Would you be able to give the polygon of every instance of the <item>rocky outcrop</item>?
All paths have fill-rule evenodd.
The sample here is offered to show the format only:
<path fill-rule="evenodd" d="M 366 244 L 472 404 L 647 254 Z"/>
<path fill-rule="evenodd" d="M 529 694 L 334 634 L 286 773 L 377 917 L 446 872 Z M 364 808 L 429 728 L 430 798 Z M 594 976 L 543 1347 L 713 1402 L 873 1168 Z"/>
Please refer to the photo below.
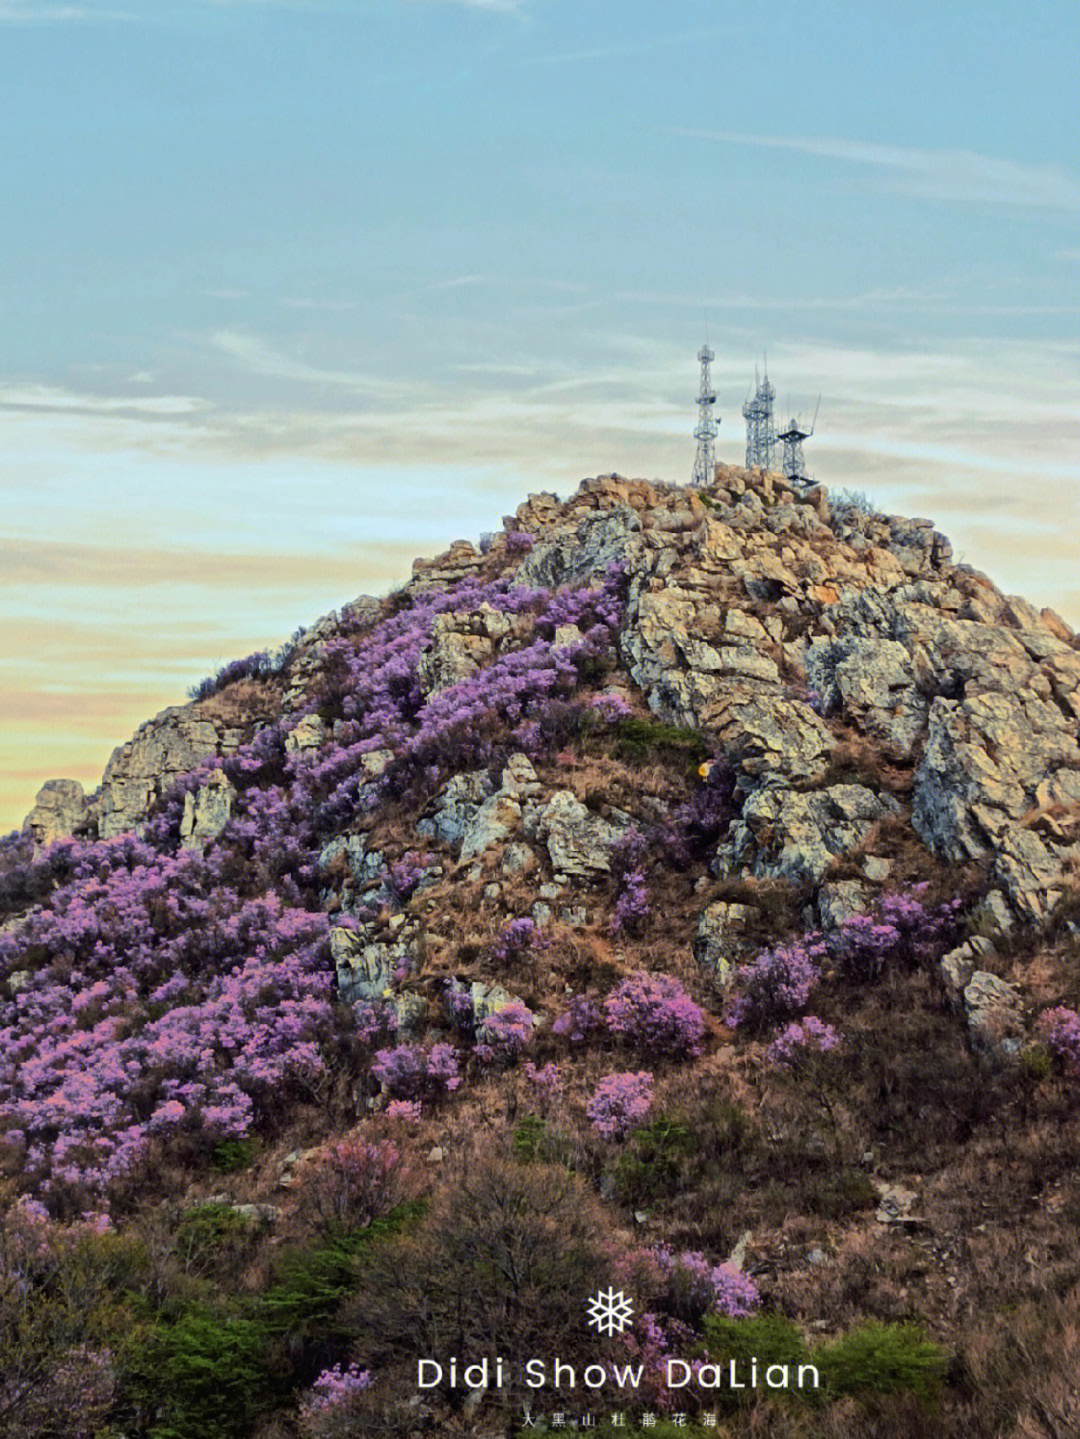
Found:
<path fill-rule="evenodd" d="M 773 778 L 757 786 L 746 798 L 742 812 L 732 827 L 732 838 L 718 853 L 713 872 L 726 873 L 734 869 L 757 877 L 816 883 L 822 880 L 834 858 L 861 845 L 875 824 L 900 808 L 890 795 L 879 796 L 864 786 L 847 783 L 805 792 L 791 789 L 783 779 Z"/>
<path fill-rule="evenodd" d="M 593 813 L 568 790 L 560 790 L 555 793 L 539 815 L 536 827 L 537 834 L 546 844 L 553 871 L 558 876 L 589 878 L 610 871 L 612 850 L 625 833 L 625 826 L 618 826 Z"/>
<path fill-rule="evenodd" d="M 578 584 L 603 576 L 612 564 L 622 563 L 632 567 L 643 549 L 640 534 L 643 521 L 633 508 L 623 505 L 600 517 L 585 517 L 572 531 L 557 534 L 536 544 L 520 565 L 516 579 L 517 584 L 534 588 L 553 589 L 563 585 Z"/>
<path fill-rule="evenodd" d="M 184 848 L 202 850 L 223 831 L 230 819 L 236 792 L 228 778 L 220 771 L 212 771 L 203 785 L 185 795 L 184 808 L 180 824 L 181 843 Z"/>
<path fill-rule="evenodd" d="M 55 779 L 46 782 L 38 792 L 33 810 L 28 814 L 22 828 L 32 835 L 36 846 L 44 847 L 59 839 L 86 832 L 93 826 L 95 815 L 94 806 L 88 801 L 80 782 L 69 779 Z"/>
<path fill-rule="evenodd" d="M 133 738 L 115 750 L 106 767 L 98 801 L 98 826 L 100 838 L 108 839 L 143 823 L 151 806 L 164 795 L 176 780 L 197 768 L 206 759 L 234 752 L 241 740 L 240 730 L 227 728 L 192 707 L 172 707 L 140 726 Z"/>
<path fill-rule="evenodd" d="M 699 918 L 694 945 L 694 953 L 700 963 L 716 972 L 717 979 L 726 984 L 732 976 L 733 965 L 747 951 L 746 935 L 760 918 L 760 912 L 756 907 L 734 902 L 715 901 L 708 906 Z"/>
<path fill-rule="evenodd" d="M 540 793 L 541 788 L 532 764 L 524 754 L 515 754 L 510 757 L 503 771 L 499 788 L 495 789 L 488 774 L 482 771 L 454 776 L 446 785 L 433 814 L 419 821 L 416 829 L 423 836 L 440 840 L 459 848 L 459 857 L 463 860 L 475 857 L 519 830 L 523 821 L 523 803 Z"/>

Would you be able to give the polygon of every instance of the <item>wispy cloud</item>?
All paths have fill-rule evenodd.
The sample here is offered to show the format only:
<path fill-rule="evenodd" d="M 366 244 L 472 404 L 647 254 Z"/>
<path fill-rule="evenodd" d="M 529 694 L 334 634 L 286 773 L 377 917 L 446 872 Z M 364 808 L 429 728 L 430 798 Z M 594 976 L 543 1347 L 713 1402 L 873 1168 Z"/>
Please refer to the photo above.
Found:
<path fill-rule="evenodd" d="M 36 0 L 0 0 L 0 23 L 24 25 L 70 23 L 88 23 L 137 20 L 137 16 L 130 12 L 109 10 L 83 5 L 67 5 L 48 3 L 40 3 Z"/>
<path fill-rule="evenodd" d="M 356 393 L 385 398 L 402 394 L 402 386 L 369 375 L 314 366 L 283 353 L 253 334 L 227 329 L 212 334 L 210 344 L 249 372 L 272 378 L 315 385 L 341 387 Z"/>
<path fill-rule="evenodd" d="M 650 36 L 647 41 L 615 44 L 573 51 L 558 52 L 531 57 L 518 63 L 529 66 L 556 65 L 626 57 L 651 53 L 658 48 L 669 48 L 713 38 L 725 31 L 729 27 L 711 26 L 692 30 Z"/>
<path fill-rule="evenodd" d="M 826 137 L 765 136 L 726 131 L 676 130 L 672 133 L 719 143 L 792 151 L 817 158 L 873 167 L 893 174 L 891 189 L 915 198 L 1080 212 L 1080 178 L 1062 165 L 1026 163 L 964 150 L 935 150 Z"/>
<path fill-rule="evenodd" d="M 111 416 L 129 416 L 174 418 L 194 415 L 212 409 L 210 402 L 190 396 L 176 396 L 138 397 L 76 393 L 58 387 L 39 384 L 0 384 L 0 410 Z M 131 383 L 149 383 L 153 376 L 144 373 L 131 376 Z"/>

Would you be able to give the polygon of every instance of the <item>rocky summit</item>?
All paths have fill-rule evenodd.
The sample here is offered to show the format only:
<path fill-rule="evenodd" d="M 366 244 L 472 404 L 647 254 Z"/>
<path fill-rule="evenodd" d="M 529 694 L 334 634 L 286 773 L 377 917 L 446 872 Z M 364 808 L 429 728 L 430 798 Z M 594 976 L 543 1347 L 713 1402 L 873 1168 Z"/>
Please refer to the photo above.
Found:
<path fill-rule="evenodd" d="M 54 1273 L 93 1273 L 93 1303 L 30 1284 L 42 1321 L 31 1335 L 11 1327 L 0 1281 L 0 1412 L 19 1434 L 53 1433 L 43 1415 L 77 1387 L 108 1435 L 518 1434 L 590 1410 L 587 1396 L 417 1383 L 417 1363 L 501 1348 L 510 1371 L 538 1353 L 642 1367 L 620 1429 L 720 1425 L 728 1435 L 972 1435 L 1006 1439 L 1079 1433 L 1076 1084 L 1080 1061 L 1080 642 L 1065 623 L 960 563 L 931 520 L 879 515 L 864 497 L 792 489 L 779 474 L 722 467 L 702 491 L 612 476 L 586 480 L 569 500 L 535 493 L 478 546 L 459 540 L 384 599 L 357 598 L 273 655 L 235 661 L 117 747 L 94 794 L 63 778 L 45 783 L 22 831 L 0 842 L 0 1280 L 46 1251 Z M 813 1367 L 821 1387 L 806 1394 L 671 1387 L 681 1355 Z M 632 1294 L 642 1323 L 591 1344 L 582 1306 L 602 1285 Z"/>

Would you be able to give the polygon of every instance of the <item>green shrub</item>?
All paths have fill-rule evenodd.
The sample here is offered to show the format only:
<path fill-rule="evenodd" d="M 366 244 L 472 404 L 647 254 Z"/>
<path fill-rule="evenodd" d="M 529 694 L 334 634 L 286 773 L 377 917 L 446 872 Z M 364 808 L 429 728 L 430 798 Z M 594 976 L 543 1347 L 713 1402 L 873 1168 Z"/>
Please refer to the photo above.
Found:
<path fill-rule="evenodd" d="M 226 1203 L 210 1202 L 193 1207 L 182 1214 L 175 1230 L 175 1253 L 187 1272 L 218 1273 L 246 1251 L 255 1239 L 255 1227 Z"/>
<path fill-rule="evenodd" d="M 908 1392 L 922 1398 L 930 1398 L 943 1382 L 950 1359 L 942 1347 L 927 1339 L 917 1325 L 870 1322 L 819 1348 L 812 1354 L 812 1362 L 818 1366 L 823 1385 L 830 1398 L 857 1395 Z"/>
<path fill-rule="evenodd" d="M 546 1138 L 547 1128 L 545 1121 L 537 1115 L 529 1115 L 516 1126 L 512 1141 L 515 1154 L 528 1163 L 534 1161 L 539 1157 Z"/>
<path fill-rule="evenodd" d="M 680 762 L 688 767 L 695 767 L 707 757 L 708 747 L 705 737 L 695 730 L 667 724 L 651 719 L 634 717 L 618 720 L 612 730 L 615 756 L 629 763 L 640 764 L 652 759 L 662 759 Z"/>
<path fill-rule="evenodd" d="M 761 1371 L 771 1364 L 786 1364 L 793 1366 L 809 1362 L 805 1342 L 797 1327 L 781 1315 L 769 1314 L 740 1319 L 709 1315 L 704 1322 L 707 1349 L 710 1356 L 719 1361 L 747 1361 L 756 1357 Z"/>
<path fill-rule="evenodd" d="M 162 1322 L 154 1326 L 131 1358 L 123 1387 L 144 1414 L 153 1416 L 145 1432 L 153 1439 L 240 1439 L 251 1432 L 270 1382 L 264 1357 L 265 1336 L 257 1324 L 214 1308 L 184 1312 L 173 1322 Z"/>
<path fill-rule="evenodd" d="M 1053 1069 L 1053 1059 L 1047 1048 L 1042 1044 L 1036 1043 L 1024 1049 L 1019 1056 L 1019 1060 L 1022 1071 L 1030 1080 L 1040 1081 L 1048 1077 Z"/>
<path fill-rule="evenodd" d="M 800 1200 L 805 1212 L 828 1219 L 838 1219 L 874 1206 L 878 1201 L 878 1195 L 870 1179 L 861 1169 L 849 1167 L 830 1167 L 807 1172 L 800 1181 Z"/>
<path fill-rule="evenodd" d="M 633 1131 L 615 1167 L 615 1190 L 620 1200 L 628 1204 L 638 1205 L 655 1201 L 678 1190 L 678 1182 L 687 1157 L 699 1150 L 699 1140 L 686 1123 L 669 1116 L 661 1116 L 650 1125 Z"/>
<path fill-rule="evenodd" d="M 228 1173 L 241 1171 L 249 1167 L 254 1160 L 256 1149 L 256 1141 L 254 1137 L 222 1139 L 216 1144 L 211 1155 L 211 1168 L 218 1172 Z"/>

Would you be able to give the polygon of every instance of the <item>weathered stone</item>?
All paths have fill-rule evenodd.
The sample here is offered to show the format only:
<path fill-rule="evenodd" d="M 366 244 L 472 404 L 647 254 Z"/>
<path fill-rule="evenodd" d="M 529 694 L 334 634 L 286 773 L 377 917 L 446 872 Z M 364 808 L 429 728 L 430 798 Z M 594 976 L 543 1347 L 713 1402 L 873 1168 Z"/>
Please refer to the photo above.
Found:
<path fill-rule="evenodd" d="M 517 800 L 499 792 L 487 799 L 479 806 L 464 827 L 461 838 L 460 859 L 465 860 L 483 852 L 505 838 L 521 825 L 521 807 Z"/>
<path fill-rule="evenodd" d="M 521 564 L 515 578 L 515 585 L 551 589 L 604 577 L 610 566 L 618 561 L 631 562 L 641 555 L 641 518 L 631 507 L 623 506 L 598 516 L 591 516 L 572 528 L 561 529 L 558 533 L 537 543 Z"/>
<path fill-rule="evenodd" d="M 228 778 L 219 769 L 210 773 L 204 783 L 195 790 L 187 792 L 180 824 L 181 846 L 193 850 L 201 850 L 220 835 L 230 820 L 236 792 Z"/>
<path fill-rule="evenodd" d="M 873 899 L 872 887 L 857 880 L 841 880 L 822 884 L 817 897 L 817 908 L 822 929 L 828 932 L 840 929 L 846 920 L 856 915 L 865 913 L 870 909 Z"/>
<path fill-rule="evenodd" d="M 450 613 L 436 616 L 433 623 L 430 647 L 419 657 L 418 675 L 425 692 L 432 694 L 475 675 L 493 652 L 493 642 L 485 635 L 472 633 L 464 627 L 470 624 L 471 617 Z"/>
<path fill-rule="evenodd" d="M 331 956 L 335 964 L 339 994 L 344 1003 L 351 1004 L 362 999 L 367 1000 L 389 996 L 395 969 L 409 960 L 407 946 L 401 942 L 390 944 L 369 941 L 367 934 L 337 926 L 330 930 Z"/>
<path fill-rule="evenodd" d="M 880 797 L 861 785 L 836 785 L 819 791 L 795 791 L 778 781 L 765 782 L 749 794 L 732 829 L 730 851 L 733 863 L 756 876 L 818 882 L 823 878 L 832 859 L 860 845 L 874 824 L 899 808 L 891 796 Z"/>
<path fill-rule="evenodd" d="M 695 955 L 699 962 L 715 970 L 718 978 L 725 983 L 731 979 L 733 962 L 746 948 L 744 936 L 759 917 L 759 911 L 753 906 L 718 901 L 708 905 L 698 920 L 694 949 Z"/>
<path fill-rule="evenodd" d="M 1000 845 L 1006 835 L 1035 803 L 1037 789 L 1057 768 L 1080 764 L 1075 727 L 1065 720 L 1059 708 L 1030 694 L 979 693 L 959 701 L 936 698 L 931 709 L 925 753 L 917 771 L 912 822 L 918 834 L 935 850 L 953 861 L 977 857 Z"/>
<path fill-rule="evenodd" d="M 964 991 L 981 964 L 986 962 L 994 953 L 994 946 L 988 939 L 976 936 L 968 940 L 944 956 L 940 962 L 940 971 L 946 991 L 952 1001 L 957 1004 L 961 1004 Z"/>
<path fill-rule="evenodd" d="M 919 1197 L 916 1192 L 900 1184 L 885 1184 L 874 1180 L 879 1196 L 879 1203 L 876 1215 L 877 1222 L 895 1226 L 916 1225 L 924 1222 L 912 1213 Z"/>
<path fill-rule="evenodd" d="M 805 668 L 809 685 L 817 691 L 827 712 L 842 711 L 850 715 L 866 733 L 880 740 L 895 758 L 908 758 L 927 723 L 928 702 L 915 686 L 910 654 L 900 643 L 871 636 L 847 635 L 839 639 L 816 641 L 806 651 Z"/>
<path fill-rule="evenodd" d="M 37 847 L 44 847 L 55 841 L 84 831 L 92 823 L 93 811 L 79 782 L 71 779 L 54 779 L 46 782 L 37 793 L 34 807 L 24 820 L 23 829 L 31 834 Z"/>
<path fill-rule="evenodd" d="M 182 776 L 194 770 L 206 759 L 236 749 L 236 735 L 219 729 L 217 722 L 200 714 L 196 707 L 172 707 L 141 725 L 132 739 L 114 751 L 106 767 L 100 792 L 98 826 L 100 838 L 112 838 L 143 823 L 151 806 Z"/>
<path fill-rule="evenodd" d="M 1015 987 L 990 972 L 975 970 L 963 992 L 963 1003 L 970 1036 L 974 1047 L 990 1053 L 1015 1053 L 1019 1046 L 1019 1038 L 1023 1032 L 1023 1001 Z"/>
<path fill-rule="evenodd" d="M 1013 828 L 1002 834 L 993 868 L 993 878 L 1005 892 L 1016 912 L 1027 919 L 1044 919 L 1065 892 L 1064 866 L 1070 858 L 1080 858 L 1080 845 L 1058 846 L 1045 842 L 1031 829 Z"/>
<path fill-rule="evenodd" d="M 287 752 L 304 751 L 318 749 L 325 743 L 326 737 L 325 724 L 319 715 L 312 713 L 303 717 L 285 736 L 285 748 Z"/>
<path fill-rule="evenodd" d="M 584 877 L 610 871 L 611 851 L 624 832 L 623 828 L 615 826 L 591 812 L 567 789 L 556 792 L 541 813 L 539 827 L 540 837 L 545 839 L 553 869 L 569 876 Z"/>
<path fill-rule="evenodd" d="M 440 798 L 434 815 L 421 819 L 417 824 L 417 832 L 422 836 L 441 840 L 452 845 L 460 844 L 467 828 L 472 822 L 480 805 L 493 793 L 492 782 L 484 771 L 473 773 L 455 775 L 448 782 Z"/>
<path fill-rule="evenodd" d="M 540 794 L 542 790 L 535 769 L 526 755 L 519 753 L 510 756 L 502 773 L 500 789 L 502 794 L 517 800 L 534 797 Z"/>
<path fill-rule="evenodd" d="M 500 866 L 503 874 L 508 876 L 530 870 L 535 866 L 536 857 L 528 844 L 521 842 L 517 842 L 507 845 L 503 853 Z"/>

